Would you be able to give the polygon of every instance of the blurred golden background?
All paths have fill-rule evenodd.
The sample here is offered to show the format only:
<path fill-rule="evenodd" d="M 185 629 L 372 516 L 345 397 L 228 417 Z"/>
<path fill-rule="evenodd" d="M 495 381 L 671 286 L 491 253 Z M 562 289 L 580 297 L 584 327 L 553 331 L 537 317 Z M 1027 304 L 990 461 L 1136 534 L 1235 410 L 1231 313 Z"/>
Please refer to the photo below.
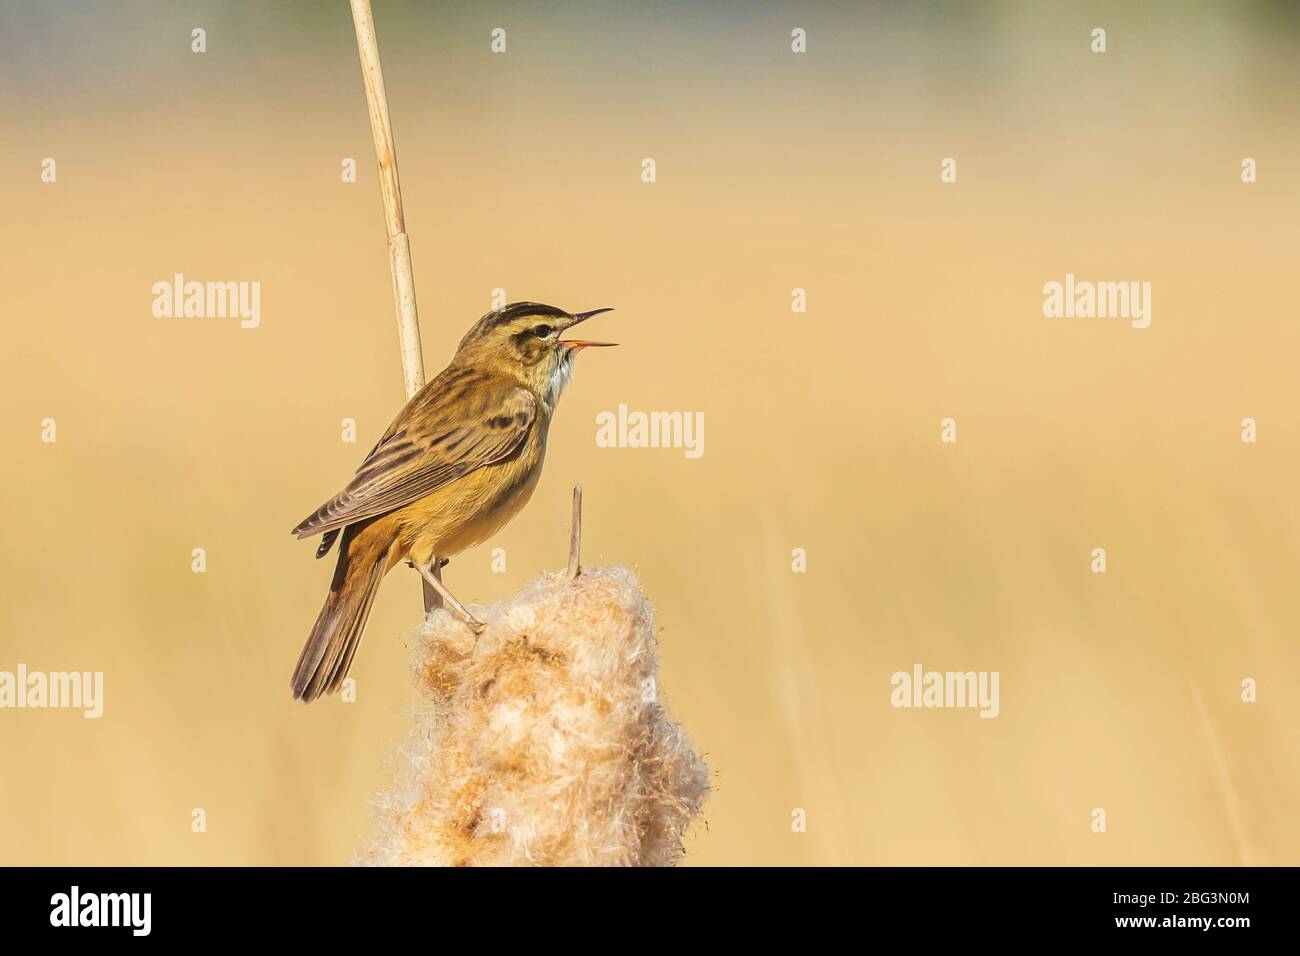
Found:
<path fill-rule="evenodd" d="M 531 505 L 495 541 L 452 562 L 446 578 L 462 600 L 491 603 L 566 560 L 569 487 L 586 487 L 585 561 L 634 566 L 660 614 L 663 698 L 712 765 L 716 787 L 685 857 L 694 864 L 1300 864 L 1300 684 L 1296 400 L 1300 14 L 1289 4 L 692 4 L 376 3 L 430 375 L 498 289 L 572 310 L 617 306 L 599 325 L 622 348 L 583 355 L 553 427 L 546 471 Z M 417 575 L 396 569 L 381 592 L 354 668 L 357 702 L 293 703 L 287 681 L 333 570 L 288 530 L 342 485 L 403 402 L 380 198 L 351 22 L 346 3 L 5 3 L 0 6 L 0 226 L 5 524 L 0 559 L 0 670 L 103 670 L 105 714 L 0 709 L 0 864 L 330 864 L 347 862 L 369 830 L 369 797 L 389 783 L 412 696 L 404 637 L 420 620 Z M 1000 671 L 1001 714 L 891 708 L 889 675 L 917 662 L 929 669 Z M 1065 277 L 1152 282 L 1153 323 L 1043 318 L 1042 285 Z M 595 447 L 595 415 L 618 407 L 705 412 L 705 453 Z M 188 279 L 261 282 L 261 323 L 153 317 L 151 286 L 180 272 Z M 1107 548 L 1108 573 L 1090 573 L 1092 548 Z M 1258 420 L 1258 444 L 1240 441 L 1242 418 Z M 1257 159 L 1259 182 L 1241 183 L 1242 158 Z M 958 160 L 957 183 L 939 182 L 944 157 Z M 1090 52 L 1092 28 L 1107 29 L 1108 52 Z M 807 289 L 807 313 L 791 313 L 791 289 Z M 807 549 L 807 573 L 791 573 L 791 549 Z M 1240 701 L 1242 679 L 1258 680 L 1258 703 Z M 489 51 L 494 27 L 507 30 L 507 54 Z M 507 573 L 491 571 L 491 547 L 506 548 Z M 793 28 L 807 30 L 807 54 L 790 52 Z M 358 183 L 340 182 L 344 158 L 357 159 Z M 938 441 L 946 417 L 957 420 L 957 444 Z M 206 29 L 207 53 L 190 52 L 193 28 Z M 57 419 L 57 443 L 40 441 L 44 418 Z M 339 439 L 347 417 L 359 423 L 356 445 Z M 656 159 L 657 183 L 640 181 L 644 157 Z M 207 550 L 207 573 L 190 572 L 196 547 Z M 40 181 L 45 157 L 57 160 L 57 182 Z M 206 810 L 207 832 L 191 832 L 192 809 Z"/>

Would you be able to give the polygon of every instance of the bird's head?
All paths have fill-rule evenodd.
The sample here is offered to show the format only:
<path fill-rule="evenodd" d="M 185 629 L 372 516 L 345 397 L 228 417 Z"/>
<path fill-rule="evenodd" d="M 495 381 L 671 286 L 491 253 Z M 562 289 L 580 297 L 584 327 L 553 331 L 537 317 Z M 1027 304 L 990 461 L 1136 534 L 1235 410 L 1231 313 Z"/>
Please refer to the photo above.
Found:
<path fill-rule="evenodd" d="M 566 332 L 587 319 L 612 309 L 600 309 L 579 313 L 569 313 L 555 307 L 531 302 L 516 302 L 484 315 L 461 340 L 455 362 L 516 377 L 529 386 L 552 407 L 571 376 L 574 358 L 583 348 L 612 346 L 617 343 L 602 342 L 562 337 Z"/>

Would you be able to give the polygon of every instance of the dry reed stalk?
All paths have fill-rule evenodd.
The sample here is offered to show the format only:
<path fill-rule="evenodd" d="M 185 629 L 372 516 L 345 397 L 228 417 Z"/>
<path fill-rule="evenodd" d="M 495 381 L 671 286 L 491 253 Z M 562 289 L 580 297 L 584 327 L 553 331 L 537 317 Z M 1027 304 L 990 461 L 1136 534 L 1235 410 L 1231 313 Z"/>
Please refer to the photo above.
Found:
<path fill-rule="evenodd" d="M 425 382 L 420 332 L 409 241 L 406 232 L 395 148 L 370 0 L 350 0 L 373 138 L 378 162 L 381 193 L 384 208 L 389 257 L 406 396 L 408 400 L 422 388 Z M 443 606 L 442 598 L 428 582 L 422 581 L 424 607 L 426 611 Z M 441 581 L 441 568 L 435 565 L 431 571 Z"/>
<path fill-rule="evenodd" d="M 395 148 L 370 0 L 350 0 L 369 111 L 370 122 L 379 168 L 379 179 L 385 215 L 394 299 L 397 316 L 406 395 L 409 400 L 424 384 L 425 379 L 409 241 L 406 232 Z"/>

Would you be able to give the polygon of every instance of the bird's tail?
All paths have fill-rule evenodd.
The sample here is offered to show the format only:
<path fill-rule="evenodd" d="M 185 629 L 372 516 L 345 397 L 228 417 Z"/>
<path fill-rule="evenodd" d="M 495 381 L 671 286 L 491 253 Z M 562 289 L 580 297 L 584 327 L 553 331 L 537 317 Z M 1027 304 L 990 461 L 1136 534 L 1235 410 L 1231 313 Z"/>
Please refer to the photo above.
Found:
<path fill-rule="evenodd" d="M 346 677 L 362 635 L 369 612 L 380 584 L 390 565 L 388 548 L 380 536 L 366 534 L 364 525 L 348 527 L 344 532 L 337 565 L 328 595 L 297 663 L 291 682 L 294 697 L 309 702 L 323 694 L 335 692 Z"/>

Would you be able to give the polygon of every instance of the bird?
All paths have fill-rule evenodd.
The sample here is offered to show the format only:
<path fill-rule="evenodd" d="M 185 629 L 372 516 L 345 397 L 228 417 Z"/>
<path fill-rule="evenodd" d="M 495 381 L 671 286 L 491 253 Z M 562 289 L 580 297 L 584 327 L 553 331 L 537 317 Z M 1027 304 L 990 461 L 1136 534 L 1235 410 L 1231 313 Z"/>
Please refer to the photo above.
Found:
<path fill-rule="evenodd" d="M 511 303 L 482 316 L 466 333 L 447 367 L 414 394 L 393 420 L 346 486 L 291 530 L 298 539 L 324 535 L 315 556 L 322 559 L 338 540 L 340 552 L 327 596 L 290 679 L 294 698 L 308 702 L 339 689 L 350 669 L 376 594 L 386 573 L 405 559 L 477 634 L 485 627 L 448 591 L 437 572 L 451 557 L 492 537 L 525 506 L 538 482 L 544 461 L 548 431 L 561 395 L 572 376 L 575 356 L 585 348 L 613 346 L 617 343 L 561 338 L 569 329 L 612 308 L 570 313 L 553 306 L 528 301 Z"/>

